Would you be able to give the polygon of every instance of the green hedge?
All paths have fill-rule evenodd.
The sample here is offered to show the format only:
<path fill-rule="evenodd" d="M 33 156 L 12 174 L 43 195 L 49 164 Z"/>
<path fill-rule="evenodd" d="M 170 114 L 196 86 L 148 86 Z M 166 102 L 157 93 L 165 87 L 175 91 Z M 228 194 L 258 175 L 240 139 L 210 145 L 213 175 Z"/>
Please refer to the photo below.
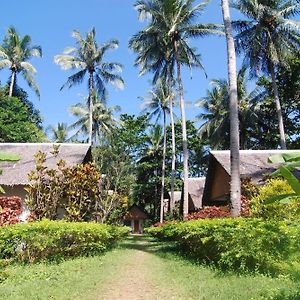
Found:
<path fill-rule="evenodd" d="M 248 270 L 258 270 L 265 273 L 274 272 L 278 269 L 280 262 L 288 260 L 291 256 L 300 251 L 300 230 L 299 223 L 294 223 L 270 221 L 264 221 L 260 219 L 240 218 L 234 219 L 214 219 L 198 220 L 168 224 L 158 227 L 149 228 L 147 232 L 154 236 L 164 240 L 171 240 L 176 241 L 182 248 L 185 251 L 199 259 L 207 261 L 216 265 L 224 269 L 239 270 L 243 271 Z"/>
<path fill-rule="evenodd" d="M 54 221 L 42 220 L 44 221 L 0 227 L 0 259 L 11 259 L 15 261 L 33 262 L 38 260 L 47 259 L 60 259 L 68 257 L 94 255 L 102 252 L 129 233 L 129 228 L 93 223 L 71 223 L 60 221 Z"/>

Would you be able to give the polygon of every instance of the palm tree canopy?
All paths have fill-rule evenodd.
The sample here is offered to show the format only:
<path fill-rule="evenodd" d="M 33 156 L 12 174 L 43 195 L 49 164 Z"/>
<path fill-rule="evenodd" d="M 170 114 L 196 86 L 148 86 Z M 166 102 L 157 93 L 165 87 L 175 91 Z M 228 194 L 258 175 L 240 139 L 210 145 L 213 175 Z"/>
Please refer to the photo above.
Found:
<path fill-rule="evenodd" d="M 119 74 L 122 70 L 122 65 L 116 62 L 108 62 L 104 61 L 104 57 L 107 51 L 118 48 L 118 40 L 113 39 L 99 47 L 95 39 L 96 32 L 94 27 L 90 32 L 88 32 L 84 38 L 78 31 L 73 31 L 72 35 L 76 41 L 76 47 L 70 47 L 65 49 L 63 55 L 55 55 L 54 61 L 64 70 L 75 69 L 79 69 L 79 71 L 69 77 L 66 83 L 62 87 L 71 87 L 82 83 L 86 74 L 92 74 L 95 85 L 95 89 L 100 97 L 104 99 L 107 91 L 106 90 L 105 83 L 109 83 L 119 88 L 124 88 L 124 82 L 122 78 Z"/>
<path fill-rule="evenodd" d="M 196 23 L 196 19 L 202 12 L 208 3 L 206 1 L 194 6 L 194 0 L 142 0 L 135 3 L 135 9 L 137 10 L 140 20 L 148 19 L 149 22 L 147 26 L 132 37 L 129 42 L 129 47 L 138 54 L 135 63 L 141 67 L 140 73 L 143 74 L 150 71 L 154 73 L 153 82 L 161 77 L 165 78 L 173 76 L 176 66 L 176 61 L 173 44 L 175 39 L 177 43 L 179 60 L 180 64 L 186 65 L 190 68 L 197 67 L 203 68 L 199 54 L 196 54 L 196 50 L 189 45 L 189 39 L 197 37 L 202 37 L 213 34 L 223 34 L 220 30 L 222 26 L 214 24 L 200 24 Z"/>
<path fill-rule="evenodd" d="M 196 105 L 204 111 L 196 117 L 197 119 L 203 123 L 200 128 L 199 133 L 200 135 L 209 139 L 210 144 L 214 149 L 222 146 L 229 149 L 229 89 L 227 81 L 222 79 L 217 80 L 212 80 L 211 82 L 213 86 L 212 89 L 207 91 L 207 96 L 199 100 Z M 242 68 L 238 74 L 237 81 L 239 105 L 240 132 L 246 134 L 247 130 L 256 126 L 259 115 L 261 100 L 266 94 L 266 91 L 258 87 L 248 93 L 246 75 L 246 68 Z M 243 149 L 247 143 L 245 135 L 241 141 L 241 145 Z"/>
<path fill-rule="evenodd" d="M 169 114 L 170 112 L 169 104 L 170 98 L 173 99 L 175 95 L 171 88 L 167 85 L 165 80 L 164 79 L 160 79 L 156 84 L 153 89 L 148 92 L 148 96 L 144 97 L 141 97 L 142 101 L 143 101 L 142 106 L 142 114 L 149 112 L 149 118 L 156 117 L 156 124 L 161 117 L 162 117 L 163 113 Z"/>
<path fill-rule="evenodd" d="M 48 131 L 51 135 L 51 139 L 53 142 L 60 143 L 64 143 L 68 141 L 68 125 L 65 123 L 58 123 L 56 127 L 54 126 L 49 126 L 46 131 L 47 133 Z"/>
<path fill-rule="evenodd" d="M 14 27 L 9 27 L 6 35 L 0 48 L 0 69 L 9 68 L 13 72 L 17 73 L 21 73 L 25 80 L 28 84 L 35 92 L 40 97 L 39 89 L 33 77 L 36 72 L 37 72 L 33 65 L 28 62 L 32 57 L 42 57 L 42 50 L 40 46 L 31 46 L 31 38 L 28 34 L 23 37 L 19 35 Z"/>
<path fill-rule="evenodd" d="M 111 107 L 107 108 L 102 101 L 101 101 L 96 97 L 92 97 L 93 101 L 93 110 L 92 115 L 93 119 L 92 130 L 92 134 L 95 141 L 98 140 L 99 142 L 105 133 L 110 133 L 115 126 L 118 122 L 113 115 L 114 112 L 120 110 L 120 107 L 116 106 Z M 70 107 L 70 111 L 73 116 L 77 118 L 77 121 L 70 125 L 68 129 L 71 130 L 76 130 L 72 137 L 69 139 L 73 139 L 80 136 L 84 136 L 88 134 L 89 130 L 90 104 L 89 106 L 90 97 L 87 97 L 86 103 L 79 103 Z"/>
<path fill-rule="evenodd" d="M 296 0 L 233 0 L 232 7 L 237 9 L 246 16 L 246 20 L 233 22 L 233 27 L 237 33 L 235 39 L 238 53 L 244 52 L 244 63 L 249 66 L 254 76 L 260 71 L 269 74 L 271 65 L 276 65 L 284 63 L 287 57 L 291 54 L 299 51 L 300 39 L 300 21 L 290 19 L 299 14 L 300 10 L 300 3 Z"/>

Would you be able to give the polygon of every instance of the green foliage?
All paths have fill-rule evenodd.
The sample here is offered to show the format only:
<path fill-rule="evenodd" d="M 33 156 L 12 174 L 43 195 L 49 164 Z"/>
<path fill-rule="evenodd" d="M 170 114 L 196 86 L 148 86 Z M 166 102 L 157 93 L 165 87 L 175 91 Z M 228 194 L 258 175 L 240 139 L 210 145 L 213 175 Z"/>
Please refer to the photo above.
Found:
<path fill-rule="evenodd" d="M 25 224 L 21 224 L 2 227 L 0 229 L 0 259 L 10 259 L 14 261 L 19 261 L 32 263 L 40 260 L 47 259 L 51 260 L 56 259 L 61 259 L 69 257 L 96 255 L 104 251 L 115 242 L 129 233 L 129 229 L 125 227 L 118 227 L 107 225 L 92 223 L 71 223 L 59 221 L 59 222 L 43 220 L 40 222 L 33 222 Z"/>
<path fill-rule="evenodd" d="M 44 134 L 38 126 L 33 122 L 32 117 L 33 119 L 31 108 L 30 108 L 20 100 L 18 98 L 5 96 L 2 91 L 0 94 L 0 142 L 41 142 L 45 140 Z"/>
<path fill-rule="evenodd" d="M 197 177 L 202 176 L 206 173 L 207 167 L 207 156 L 208 154 L 206 141 L 199 136 L 198 131 L 193 121 L 187 120 L 186 124 L 187 132 L 187 137 L 189 153 L 189 172 L 191 177 Z M 182 135 L 181 122 L 179 121 L 175 123 L 176 154 L 176 178 L 180 180 L 183 176 L 182 147 Z M 167 171 L 170 175 L 171 171 L 171 129 L 169 125 L 167 128 Z M 181 185 L 177 187 L 181 190 Z"/>
<path fill-rule="evenodd" d="M 159 238 L 176 241 L 181 246 L 183 250 L 199 259 L 215 264 L 223 269 L 244 271 L 249 270 L 258 270 L 265 273 L 276 272 L 280 262 L 285 260 L 299 251 L 299 246 L 300 230 L 298 225 L 280 221 L 264 221 L 260 219 L 236 218 L 238 219 L 228 219 L 198 220 L 168 224 L 158 227 L 153 227 L 147 230 L 147 232 Z"/>
<path fill-rule="evenodd" d="M 291 187 L 292 191 L 288 193 L 284 193 L 281 195 L 277 195 L 265 200 L 269 203 L 272 203 L 278 201 L 282 203 L 288 203 L 294 200 L 298 200 L 300 197 L 300 182 L 292 172 L 298 167 L 300 166 L 300 153 L 284 153 L 282 154 L 277 154 L 269 157 L 268 161 L 272 163 L 276 163 L 280 165 L 278 170 L 272 173 L 273 176 L 280 176 L 284 178 L 288 183 Z"/>
<path fill-rule="evenodd" d="M 291 187 L 287 181 L 279 178 L 275 178 L 269 180 L 264 186 L 260 187 L 258 192 L 256 196 L 251 199 L 251 206 L 250 210 L 252 216 L 256 217 L 260 217 L 271 220 L 276 219 L 298 220 L 300 216 L 300 197 L 295 199 L 289 203 L 282 203 L 278 201 L 274 201 L 273 203 L 269 203 L 269 199 L 274 199 L 279 198 L 283 195 L 291 194 L 293 191 Z"/>

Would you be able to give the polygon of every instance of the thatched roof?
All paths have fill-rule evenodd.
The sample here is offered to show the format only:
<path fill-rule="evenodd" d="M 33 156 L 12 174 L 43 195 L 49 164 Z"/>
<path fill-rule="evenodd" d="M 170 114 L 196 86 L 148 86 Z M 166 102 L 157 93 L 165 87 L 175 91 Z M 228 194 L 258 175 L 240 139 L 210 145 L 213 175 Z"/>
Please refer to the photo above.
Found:
<path fill-rule="evenodd" d="M 268 163 L 268 159 L 271 155 L 285 153 L 291 152 L 290 153 L 300 152 L 300 150 L 240 150 L 240 171 L 241 177 L 251 177 L 252 180 L 256 182 L 260 181 L 265 174 L 268 174 L 276 170 L 276 165 Z M 222 151 L 211 151 L 211 155 L 218 161 L 230 176 L 230 150 L 224 150 Z"/>
<path fill-rule="evenodd" d="M 188 184 L 189 204 L 189 210 L 197 210 L 201 208 L 202 206 L 202 198 L 204 190 L 205 182 L 206 178 L 204 177 L 201 177 L 197 178 L 189 178 L 188 180 Z"/>
<path fill-rule="evenodd" d="M 0 162 L 0 167 L 3 171 L 3 175 L 0 176 L 0 185 L 7 185 L 11 186 L 16 185 L 25 185 L 29 184 L 28 175 L 35 167 L 35 160 L 34 155 L 39 151 L 45 152 L 47 156 L 45 165 L 51 168 L 55 168 L 58 160 L 62 159 L 66 161 L 67 166 L 71 166 L 79 163 L 91 161 L 91 148 L 89 144 L 64 144 L 42 143 L 0 143 L 0 151 L 18 154 L 22 158 L 16 162 Z M 59 145 L 59 153 L 56 158 L 50 153 L 53 149 L 53 145 Z"/>
<path fill-rule="evenodd" d="M 208 204 L 212 201 L 213 187 L 222 186 L 222 190 L 227 192 L 223 196 L 221 195 L 220 200 L 228 198 L 230 185 L 230 150 L 223 150 L 221 151 L 211 151 L 209 158 L 209 163 L 203 197 L 203 204 Z M 300 152 L 300 150 L 240 150 L 240 170 L 241 178 L 250 178 L 255 183 L 262 184 L 264 180 L 265 175 L 272 173 L 279 166 L 268 163 L 268 159 L 271 155 L 285 153 L 291 153 Z M 220 171 L 224 170 L 223 173 Z"/>
<path fill-rule="evenodd" d="M 182 193 L 181 191 L 174 191 L 174 202 L 177 203 L 181 201 Z M 171 192 L 168 192 L 169 197 L 168 200 L 171 199 Z"/>
<path fill-rule="evenodd" d="M 137 205 L 134 205 L 130 207 L 127 214 L 125 215 L 124 219 L 127 220 L 137 220 L 141 219 L 145 220 L 150 218 L 149 217 L 145 211 L 141 207 Z"/>

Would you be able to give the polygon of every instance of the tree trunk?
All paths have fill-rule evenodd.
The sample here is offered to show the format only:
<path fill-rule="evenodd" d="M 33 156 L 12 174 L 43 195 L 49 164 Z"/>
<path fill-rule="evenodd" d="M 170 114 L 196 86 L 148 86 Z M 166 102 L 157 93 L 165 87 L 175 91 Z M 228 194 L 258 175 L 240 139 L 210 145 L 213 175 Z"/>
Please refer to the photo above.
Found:
<path fill-rule="evenodd" d="M 165 176 L 166 162 L 165 164 L 166 156 L 166 144 L 167 140 L 166 125 L 166 112 L 167 111 L 163 110 L 163 121 L 164 131 L 163 148 L 163 152 L 162 171 L 162 179 L 161 192 L 160 211 L 160 223 L 163 223 L 164 211 L 164 200 L 165 182 Z"/>
<path fill-rule="evenodd" d="M 226 40 L 227 44 L 228 66 L 229 93 L 230 97 L 230 155 L 231 177 L 230 197 L 231 201 L 231 213 L 233 217 L 240 216 L 241 212 L 241 195 L 240 172 L 239 138 L 239 125 L 238 106 L 237 83 L 236 60 L 235 48 L 234 43 L 231 24 L 228 0 L 221 0 L 223 17 L 225 29 Z"/>
<path fill-rule="evenodd" d="M 94 73 L 90 72 L 89 81 L 89 138 L 88 142 L 92 145 L 92 141 L 93 123 L 93 106 L 94 88 L 93 74 Z"/>
<path fill-rule="evenodd" d="M 14 85 L 15 85 L 16 76 L 16 72 L 14 71 L 12 71 L 11 78 L 11 80 L 9 90 L 9 97 L 12 97 Z"/>
<path fill-rule="evenodd" d="M 170 97 L 169 105 L 170 109 L 170 120 L 172 139 L 172 154 L 171 173 L 171 190 L 170 205 L 170 209 L 171 213 L 172 213 L 175 207 L 174 190 L 175 177 L 176 159 L 176 150 L 175 145 L 176 147 L 175 134 L 174 118 L 173 111 L 173 99 L 174 98 Z"/>
<path fill-rule="evenodd" d="M 271 64 L 270 71 L 272 79 L 272 83 L 275 101 L 277 114 L 278 118 L 279 129 L 280 137 L 280 143 L 281 149 L 287 149 L 286 145 L 285 134 L 283 118 L 281 106 L 278 89 L 276 81 L 276 78 L 273 64 Z"/>
<path fill-rule="evenodd" d="M 184 98 L 183 85 L 181 75 L 181 69 L 178 54 L 177 44 L 175 40 L 174 40 L 173 44 L 175 57 L 177 66 L 177 78 L 179 90 L 180 100 L 181 119 L 182 125 L 182 134 L 183 152 L 183 156 L 184 178 L 184 184 L 183 193 L 184 191 L 183 200 L 183 218 L 185 219 L 188 213 L 188 156 L 187 137 L 186 126 L 185 105 Z"/>

